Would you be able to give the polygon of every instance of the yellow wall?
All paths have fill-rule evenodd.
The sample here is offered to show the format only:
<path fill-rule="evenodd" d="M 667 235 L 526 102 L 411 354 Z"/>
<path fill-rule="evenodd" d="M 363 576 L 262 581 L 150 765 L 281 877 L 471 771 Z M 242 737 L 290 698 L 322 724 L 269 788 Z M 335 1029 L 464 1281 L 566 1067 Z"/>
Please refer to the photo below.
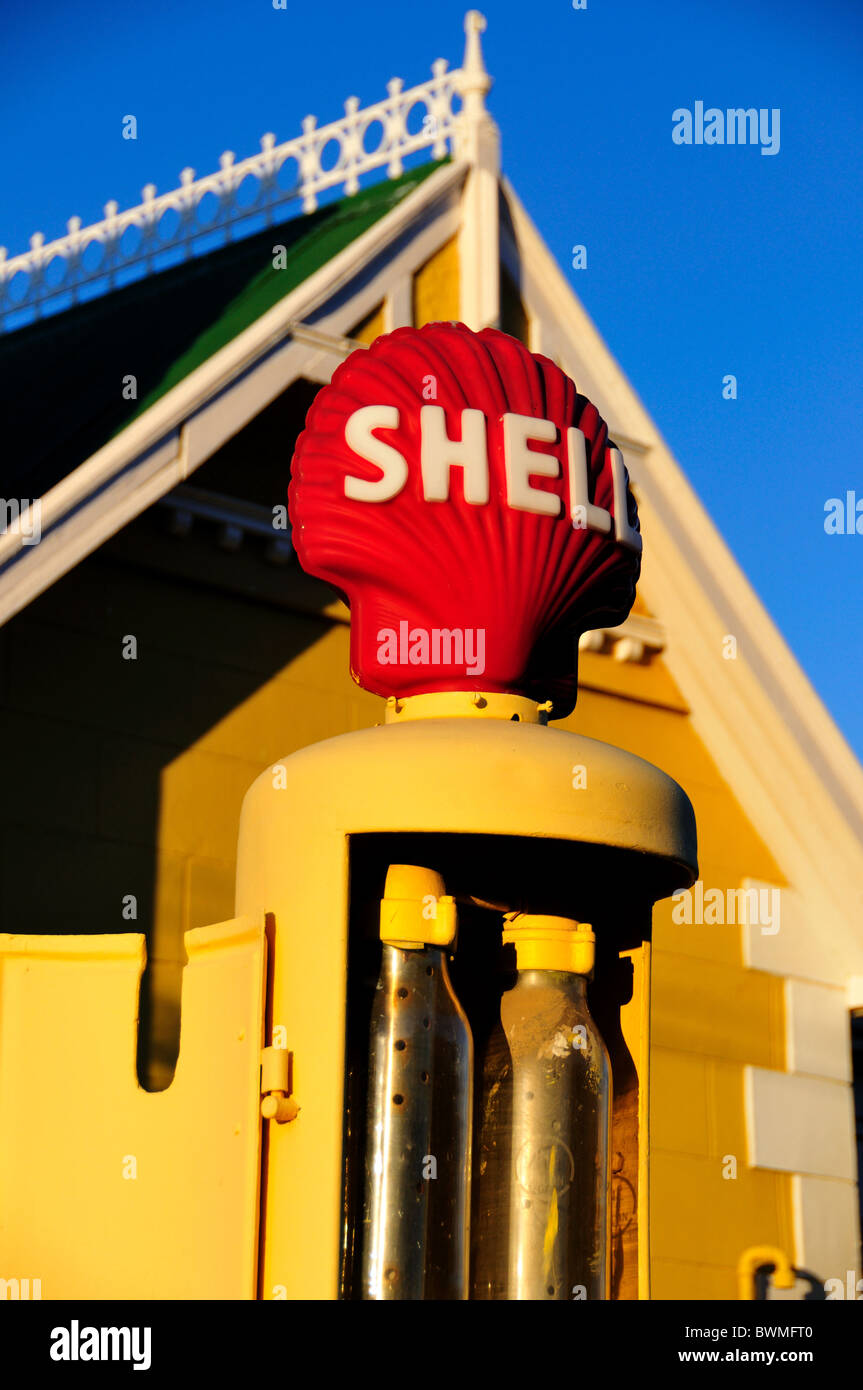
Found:
<path fill-rule="evenodd" d="M 415 327 L 420 327 L 428 322 L 443 321 L 458 321 L 460 317 L 458 244 L 455 237 L 439 249 L 415 274 L 413 285 L 413 319 Z"/>
<path fill-rule="evenodd" d="M 243 794 L 262 768 L 279 756 L 338 732 L 375 722 L 379 703 L 349 679 L 348 628 L 322 616 L 293 612 L 123 565 L 103 551 L 80 565 L 0 630 L 0 708 L 7 733 L 6 776 L 16 794 L 0 797 L 0 930 L 21 933 L 146 932 L 148 956 L 145 1027 L 151 1034 L 143 1080 L 157 1090 L 170 1081 L 177 1047 L 184 931 L 233 917 L 237 825 Z M 122 659 L 125 636 L 137 637 L 137 658 Z"/>
<path fill-rule="evenodd" d="M 209 729 L 202 737 L 164 767 L 161 776 L 157 844 L 157 899 L 152 949 L 154 978 L 172 997 L 178 986 L 184 955 L 182 941 L 183 931 L 233 916 L 237 828 L 243 795 L 262 769 L 298 749 L 353 728 L 366 727 L 380 719 L 380 702 L 354 685 L 349 676 L 348 626 L 322 621 L 307 632 L 311 645 Z M 308 621 L 282 614 L 283 623 Z"/>

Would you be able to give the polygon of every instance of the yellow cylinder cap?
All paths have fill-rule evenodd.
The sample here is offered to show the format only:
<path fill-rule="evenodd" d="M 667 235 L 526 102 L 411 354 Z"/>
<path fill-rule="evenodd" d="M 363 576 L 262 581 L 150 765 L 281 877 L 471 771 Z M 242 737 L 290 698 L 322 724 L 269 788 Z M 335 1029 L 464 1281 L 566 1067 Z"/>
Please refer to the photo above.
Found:
<path fill-rule="evenodd" d="M 590 924 L 559 916 L 511 912 L 504 915 L 503 943 L 515 945 L 518 970 L 533 969 L 559 970 L 586 976 L 592 975 L 595 958 L 595 935 Z"/>
<path fill-rule="evenodd" d="M 415 865 L 391 865 L 387 873 L 384 896 L 380 908 L 380 938 L 386 944 L 412 950 L 423 945 L 449 946 L 455 942 L 457 931 L 457 916 L 455 899 L 445 894 L 444 879 L 435 871 Z"/>

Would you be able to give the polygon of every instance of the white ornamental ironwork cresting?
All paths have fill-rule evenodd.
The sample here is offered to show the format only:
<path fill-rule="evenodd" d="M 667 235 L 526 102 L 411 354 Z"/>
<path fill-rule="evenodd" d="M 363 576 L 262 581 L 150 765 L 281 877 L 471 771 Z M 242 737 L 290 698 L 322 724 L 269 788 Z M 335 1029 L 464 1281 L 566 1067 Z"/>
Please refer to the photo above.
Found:
<path fill-rule="evenodd" d="M 152 183 L 142 189 L 142 204 L 120 213 L 114 201 L 105 204 L 105 219 L 82 228 L 80 217 L 69 218 L 67 235 L 46 243 L 41 232 L 30 237 L 30 251 L 8 259 L 6 249 L 0 246 L 0 333 L 13 315 L 16 327 L 41 316 L 46 306 L 62 308 L 79 302 L 80 289 L 94 287 L 87 299 L 116 287 L 121 272 L 124 283 L 175 263 L 178 248 L 188 260 L 199 240 L 220 232 L 228 244 L 237 225 L 256 217 L 269 227 L 277 209 L 299 198 L 306 213 L 316 210 L 320 193 L 341 186 L 346 196 L 357 193 L 361 175 L 385 166 L 390 179 L 402 174 L 406 156 L 430 147 L 434 158 L 441 158 L 453 147 L 458 131 L 456 100 L 488 88 L 478 37 L 486 25 L 482 16 L 473 10 L 466 17 L 467 45 L 464 66 L 449 72 L 447 60 L 439 59 L 432 66 L 432 79 L 406 90 L 398 77 L 388 82 L 386 99 L 362 109 L 356 96 L 346 100 L 344 117 L 319 128 L 313 115 L 302 120 L 302 135 L 277 145 L 273 133 L 262 136 L 260 152 L 237 163 L 231 150 L 221 154 L 219 171 L 196 180 L 192 168 L 182 170 L 179 188 L 158 196 Z M 237 196 L 246 180 L 257 181 L 253 198 L 241 204 Z M 410 134 L 409 120 L 418 107 L 422 128 Z M 216 206 L 211 216 L 202 216 L 202 203 L 210 195 Z M 334 143 L 338 155 L 327 169 L 322 160 Z M 91 264 L 85 264 L 85 253 L 95 245 L 102 249 Z M 285 186 L 284 167 L 294 160 L 294 179 Z M 374 144 L 374 127 L 380 126 L 380 139 Z M 138 267 L 138 275 L 125 276 L 131 267 Z"/>

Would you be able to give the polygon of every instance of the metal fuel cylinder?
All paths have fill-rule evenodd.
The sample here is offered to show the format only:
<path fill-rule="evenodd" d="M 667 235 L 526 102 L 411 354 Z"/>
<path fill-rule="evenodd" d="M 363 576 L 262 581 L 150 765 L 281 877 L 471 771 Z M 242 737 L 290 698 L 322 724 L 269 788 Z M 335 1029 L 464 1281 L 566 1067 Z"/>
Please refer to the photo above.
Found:
<path fill-rule="evenodd" d="M 465 1299 L 468 1293 L 473 1049 L 470 1026 L 451 985 L 446 958 L 456 936 L 455 902 L 445 896 L 439 875 L 409 866 L 391 867 L 381 909 L 382 962 L 371 1015 L 361 1268 L 362 1298 L 378 1300 Z"/>
<path fill-rule="evenodd" d="M 593 965 L 594 937 L 588 926 L 567 919 L 511 915 L 503 940 L 516 948 L 518 970 L 514 986 L 502 994 L 500 1023 L 491 1036 L 483 1062 L 470 1297 L 477 1299 L 538 1300 L 606 1299 L 609 1291 L 608 1170 L 611 1080 L 607 1050 L 587 1005 L 586 984 Z"/>

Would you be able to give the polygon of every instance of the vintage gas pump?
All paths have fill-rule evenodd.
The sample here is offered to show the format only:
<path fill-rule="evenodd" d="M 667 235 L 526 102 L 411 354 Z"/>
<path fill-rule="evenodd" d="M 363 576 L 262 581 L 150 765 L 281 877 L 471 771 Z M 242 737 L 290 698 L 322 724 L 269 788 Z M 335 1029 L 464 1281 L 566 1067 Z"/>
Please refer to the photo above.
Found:
<path fill-rule="evenodd" d="M 245 798 L 240 830 L 237 911 L 270 915 L 271 1028 L 290 1052 L 290 1104 L 266 1102 L 260 1294 L 269 1297 L 548 1299 L 647 1298 L 649 948 L 652 903 L 696 878 L 695 819 L 682 789 L 653 765 L 608 745 L 548 726 L 575 704 L 577 640 L 583 630 L 624 620 L 634 596 L 642 543 L 625 467 L 599 416 L 560 369 L 501 332 L 435 324 L 391 333 L 348 359 L 314 401 L 295 453 L 290 497 L 295 546 L 304 568 L 342 591 L 352 609 L 351 668 L 356 681 L 387 699 L 384 724 L 303 749 L 260 776 Z"/>

